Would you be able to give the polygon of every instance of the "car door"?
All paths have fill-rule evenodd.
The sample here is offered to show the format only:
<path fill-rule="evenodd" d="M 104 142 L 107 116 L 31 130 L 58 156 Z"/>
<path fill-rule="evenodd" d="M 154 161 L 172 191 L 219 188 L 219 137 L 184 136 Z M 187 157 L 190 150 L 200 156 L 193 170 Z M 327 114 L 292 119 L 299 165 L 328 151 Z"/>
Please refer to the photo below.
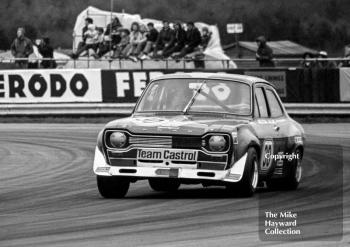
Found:
<path fill-rule="evenodd" d="M 265 86 L 265 93 L 270 114 L 270 118 L 274 123 L 273 127 L 276 135 L 274 140 L 275 146 L 275 154 L 280 155 L 288 154 L 286 152 L 288 137 L 285 135 L 288 131 L 288 126 L 289 122 L 287 118 L 283 108 L 275 90 L 270 86 Z M 283 165 L 286 159 L 278 159 L 275 166 L 274 175 L 283 175 Z"/>
<path fill-rule="evenodd" d="M 265 93 L 265 88 L 264 84 L 258 84 L 255 88 L 255 95 L 254 124 L 255 122 L 254 128 L 258 137 L 260 141 L 261 148 L 260 161 L 260 173 L 263 175 L 268 175 L 272 173 L 276 164 L 274 160 L 271 155 L 275 155 L 277 147 L 275 141 L 278 136 L 278 130 L 276 130 L 276 125 L 274 121 L 270 117 L 269 107 L 268 106 Z"/>

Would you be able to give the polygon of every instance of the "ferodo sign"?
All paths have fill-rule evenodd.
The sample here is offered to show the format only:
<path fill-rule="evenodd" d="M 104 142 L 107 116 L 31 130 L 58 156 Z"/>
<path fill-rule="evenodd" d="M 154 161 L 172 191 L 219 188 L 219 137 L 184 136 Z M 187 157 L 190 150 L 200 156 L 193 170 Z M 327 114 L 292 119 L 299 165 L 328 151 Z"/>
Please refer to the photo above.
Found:
<path fill-rule="evenodd" d="M 11 70 L 7 71 L 0 71 L 0 103 L 41 103 L 64 102 L 102 102 L 101 75 L 101 70 Z"/>

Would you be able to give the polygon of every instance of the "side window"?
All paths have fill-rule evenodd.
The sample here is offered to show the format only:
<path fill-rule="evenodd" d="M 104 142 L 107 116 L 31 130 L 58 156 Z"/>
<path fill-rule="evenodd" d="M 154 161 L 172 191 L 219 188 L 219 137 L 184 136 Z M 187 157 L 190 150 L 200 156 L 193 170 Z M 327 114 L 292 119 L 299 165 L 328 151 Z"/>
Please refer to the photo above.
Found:
<path fill-rule="evenodd" d="M 258 106 L 260 114 L 260 117 L 264 117 L 262 118 L 268 117 L 268 114 L 267 107 L 263 91 L 263 89 L 258 87 L 255 91 L 256 97 L 256 99 Z"/>
<path fill-rule="evenodd" d="M 281 117 L 283 115 L 283 111 L 277 98 L 277 97 L 273 91 L 269 89 L 266 90 L 266 95 L 268 102 L 270 110 L 271 116 L 272 117 Z"/>

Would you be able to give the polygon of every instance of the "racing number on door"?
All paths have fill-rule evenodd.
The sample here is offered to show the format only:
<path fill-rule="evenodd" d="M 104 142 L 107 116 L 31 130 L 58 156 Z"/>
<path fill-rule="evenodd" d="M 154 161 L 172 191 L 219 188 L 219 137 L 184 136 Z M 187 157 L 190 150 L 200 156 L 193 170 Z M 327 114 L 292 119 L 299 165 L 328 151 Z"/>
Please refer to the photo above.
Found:
<path fill-rule="evenodd" d="M 273 155 L 273 141 L 271 140 L 265 140 L 263 146 L 262 150 L 261 163 L 261 170 L 264 171 L 268 170 L 271 166 L 272 162 L 272 156 L 270 155 Z"/>

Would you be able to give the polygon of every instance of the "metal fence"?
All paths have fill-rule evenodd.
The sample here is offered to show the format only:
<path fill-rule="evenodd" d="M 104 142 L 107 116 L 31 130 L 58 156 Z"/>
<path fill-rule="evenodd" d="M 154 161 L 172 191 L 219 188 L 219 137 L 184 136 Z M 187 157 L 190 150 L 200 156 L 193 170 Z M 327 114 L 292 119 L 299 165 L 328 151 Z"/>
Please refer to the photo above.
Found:
<path fill-rule="evenodd" d="M 152 64 L 151 68 L 156 69 L 160 68 L 163 69 L 169 69 L 173 68 L 182 69 L 205 68 L 207 64 L 216 64 L 216 67 L 222 69 L 231 69 L 235 68 L 235 64 L 239 68 L 248 68 L 259 67 L 259 62 L 252 58 L 245 58 L 228 60 L 210 59 L 203 59 L 205 60 L 195 59 L 191 60 L 187 59 L 180 59 L 176 60 L 170 59 L 160 59 L 140 60 L 136 62 L 126 59 L 122 59 L 107 57 L 96 59 L 92 57 L 81 57 L 77 59 L 65 58 L 49 59 L 51 58 L 30 58 L 26 59 L 20 58 L 0 58 L 0 65 L 3 64 L 12 65 L 16 69 L 16 61 L 22 61 L 26 60 L 31 66 L 33 68 L 41 68 L 41 61 L 50 61 L 55 60 L 57 64 L 57 68 L 92 68 L 117 69 L 149 69 L 151 64 Z M 331 62 L 337 67 L 346 66 L 346 64 L 350 64 L 350 58 L 314 58 L 310 59 L 290 58 L 274 58 L 275 67 L 281 68 L 302 67 L 303 62 L 317 63 L 326 61 Z"/>

